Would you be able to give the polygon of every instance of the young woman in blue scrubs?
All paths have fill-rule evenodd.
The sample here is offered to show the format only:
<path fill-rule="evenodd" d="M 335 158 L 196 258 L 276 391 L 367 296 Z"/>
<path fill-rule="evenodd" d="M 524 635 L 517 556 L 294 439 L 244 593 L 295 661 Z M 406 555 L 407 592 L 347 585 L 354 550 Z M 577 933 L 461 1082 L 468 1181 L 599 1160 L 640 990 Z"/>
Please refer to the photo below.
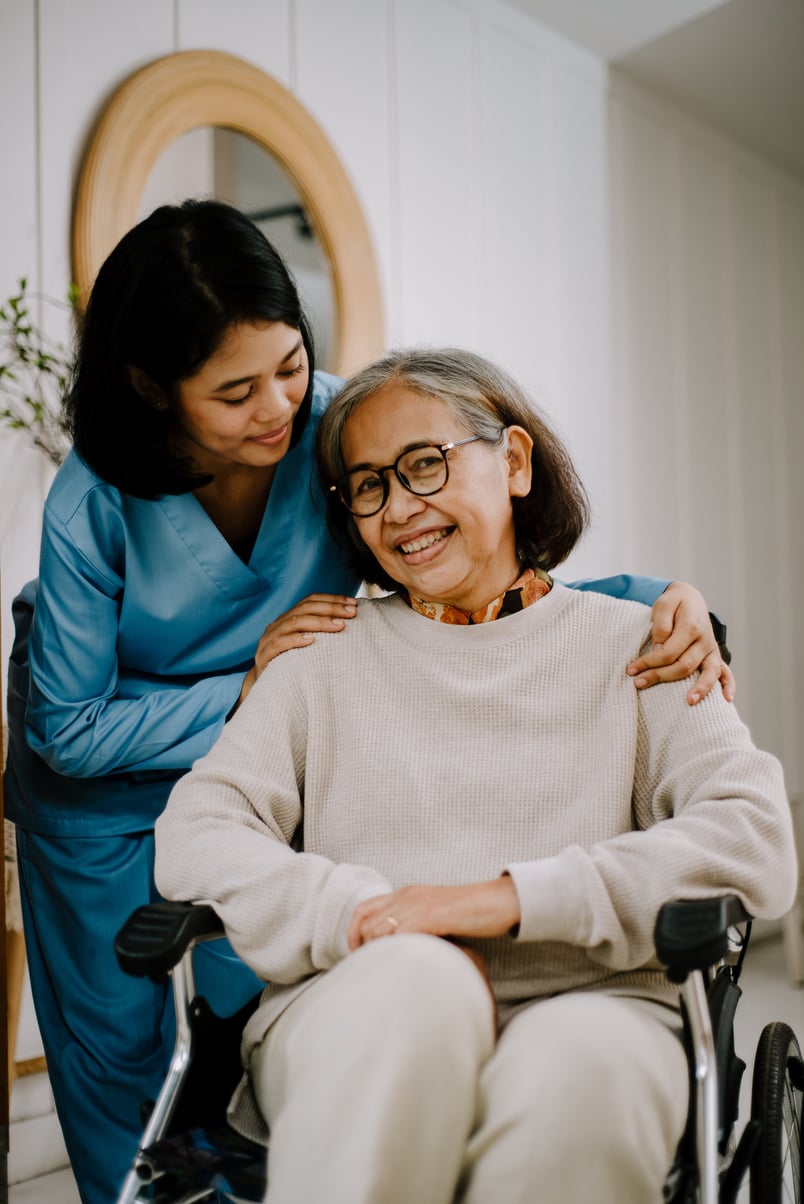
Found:
<path fill-rule="evenodd" d="M 25 935 L 33 994 L 59 1117 L 83 1204 L 107 1204 L 115 1198 L 137 1145 L 142 1101 L 154 1098 L 164 1073 L 171 1036 L 171 1008 L 165 987 L 125 977 L 115 963 L 112 938 L 135 907 L 157 897 L 153 881 L 153 827 L 173 784 L 212 744 L 265 665 L 283 651 L 311 643 L 317 632 L 339 630 L 355 612 L 353 596 L 359 585 L 328 532 L 312 469 L 314 428 L 340 382 L 314 369 L 313 344 L 293 281 L 275 251 L 248 218 L 216 201 L 193 201 L 158 209 L 124 237 L 99 271 L 83 322 L 73 384 L 65 406 L 75 446 L 56 476 L 45 507 L 39 577 L 15 601 L 16 638 L 9 673 L 9 749 L 6 773 L 6 812 L 17 828 Z M 665 647 L 631 668 L 641 686 L 665 676 L 682 676 L 707 658 L 696 692 L 705 693 L 721 676 L 729 693 L 733 682 L 719 660 L 701 595 L 687 587 L 628 576 L 581 586 L 657 604 L 654 631 Z M 231 1014 L 260 987 L 232 952 L 204 949 L 198 983 L 216 1010 Z"/>

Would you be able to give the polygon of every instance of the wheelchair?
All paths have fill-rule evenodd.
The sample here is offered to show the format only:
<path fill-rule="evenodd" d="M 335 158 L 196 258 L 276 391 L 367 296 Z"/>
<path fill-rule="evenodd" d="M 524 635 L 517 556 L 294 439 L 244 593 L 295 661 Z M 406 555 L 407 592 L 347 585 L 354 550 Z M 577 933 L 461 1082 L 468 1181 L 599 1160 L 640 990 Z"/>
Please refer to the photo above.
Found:
<path fill-rule="evenodd" d="M 679 988 L 690 1070 L 690 1106 L 687 1128 L 664 1188 L 665 1204 L 734 1204 L 747 1175 L 751 1204 L 803 1204 L 804 1166 L 801 1147 L 804 1134 L 804 1061 L 796 1036 L 786 1023 L 774 1021 L 763 1028 L 755 1055 L 750 1118 L 737 1136 L 738 1099 L 745 1063 L 735 1052 L 733 1021 L 741 990 L 738 984 L 750 937 L 750 920 L 734 895 L 709 900 L 668 902 L 660 911 L 654 931 L 657 957 Z M 118 1198 L 118 1204 L 189 1204 L 196 1201 L 247 1202 L 263 1200 L 267 1165 L 266 1149 L 239 1136 L 225 1123 L 226 1104 L 240 1078 L 239 1036 L 258 999 L 229 1019 L 217 1017 L 194 989 L 192 950 L 199 943 L 223 936 L 223 926 L 211 906 L 186 903 L 155 903 L 136 909 L 119 933 L 114 946 L 123 971 L 159 981 L 171 976 L 176 1014 L 176 1042 L 167 1077 L 150 1113 L 136 1158 Z"/>

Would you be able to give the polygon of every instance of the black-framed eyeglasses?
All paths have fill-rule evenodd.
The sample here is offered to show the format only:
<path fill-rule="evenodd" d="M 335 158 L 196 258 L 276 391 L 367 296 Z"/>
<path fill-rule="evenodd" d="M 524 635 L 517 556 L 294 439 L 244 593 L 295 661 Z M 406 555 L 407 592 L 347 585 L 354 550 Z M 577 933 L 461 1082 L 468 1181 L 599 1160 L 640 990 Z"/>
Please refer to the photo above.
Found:
<path fill-rule="evenodd" d="M 447 453 L 456 448 L 483 439 L 478 434 L 464 439 L 439 445 L 421 444 L 407 449 L 391 464 L 379 468 L 361 467 L 346 473 L 328 491 L 337 493 L 340 500 L 352 514 L 358 517 L 369 517 L 379 512 L 387 502 L 390 488 L 388 474 L 391 470 L 405 489 L 418 496 L 429 496 L 444 488 L 449 478 Z"/>

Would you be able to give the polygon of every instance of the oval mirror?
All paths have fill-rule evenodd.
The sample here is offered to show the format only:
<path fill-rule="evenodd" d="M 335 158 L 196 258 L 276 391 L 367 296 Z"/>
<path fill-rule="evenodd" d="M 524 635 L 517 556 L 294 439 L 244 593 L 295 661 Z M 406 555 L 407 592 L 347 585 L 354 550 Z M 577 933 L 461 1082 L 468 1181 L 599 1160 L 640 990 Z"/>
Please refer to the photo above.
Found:
<path fill-rule="evenodd" d="M 123 234 L 157 204 L 202 192 L 213 192 L 255 218 L 289 263 L 314 322 L 321 366 L 345 376 L 384 351 L 381 295 L 369 233 L 351 184 L 328 140 L 306 109 L 278 82 L 245 61 L 218 51 L 189 51 L 170 55 L 145 67 L 126 80 L 106 107 L 94 132 L 80 172 L 73 223 L 73 268 L 75 281 L 85 297 L 102 262 Z M 213 188 L 199 179 L 197 149 L 202 141 L 213 164 Z M 186 183 L 175 184 L 176 170 L 184 163 Z M 247 164 L 237 181 L 234 165 Z M 188 157 L 191 146 L 195 157 L 190 167 Z"/>
<path fill-rule="evenodd" d="M 213 196 L 238 208 L 254 221 L 279 252 L 293 274 L 314 334 L 317 366 L 333 371 L 336 330 L 336 304 L 331 265 L 294 183 L 273 156 L 252 139 L 233 130 L 217 126 L 201 126 L 178 137 L 162 152 L 147 179 L 136 220 L 143 218 L 161 204 L 178 203 L 190 196 Z"/>

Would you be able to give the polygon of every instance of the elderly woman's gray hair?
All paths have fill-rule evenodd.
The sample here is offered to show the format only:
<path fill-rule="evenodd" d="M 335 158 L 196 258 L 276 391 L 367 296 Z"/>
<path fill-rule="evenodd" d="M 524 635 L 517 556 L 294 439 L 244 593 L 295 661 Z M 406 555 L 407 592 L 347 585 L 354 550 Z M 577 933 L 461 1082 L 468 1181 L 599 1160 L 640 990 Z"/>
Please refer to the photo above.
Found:
<path fill-rule="evenodd" d="M 346 471 L 342 453 L 342 434 L 350 415 L 365 401 L 393 384 L 446 404 L 460 428 L 493 444 L 501 444 L 507 427 L 517 425 L 528 431 L 533 440 L 531 490 L 527 497 L 511 499 L 518 551 L 522 567 L 552 569 L 569 555 L 589 522 L 588 498 L 567 451 L 538 408 L 507 372 L 480 356 L 458 348 L 397 350 L 352 376 L 334 398 L 318 427 L 316 451 L 319 472 L 328 500 L 328 521 L 335 536 L 350 545 L 353 563 L 363 579 L 393 590 L 397 584 L 384 573 L 361 539 L 353 517 L 330 489 Z"/>

